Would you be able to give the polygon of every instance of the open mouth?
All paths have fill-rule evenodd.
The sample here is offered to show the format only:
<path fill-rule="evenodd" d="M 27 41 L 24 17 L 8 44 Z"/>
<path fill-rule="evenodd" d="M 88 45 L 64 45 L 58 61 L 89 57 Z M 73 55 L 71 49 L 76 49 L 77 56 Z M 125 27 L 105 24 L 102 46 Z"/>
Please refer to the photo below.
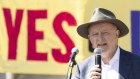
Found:
<path fill-rule="evenodd" d="M 103 47 L 107 45 L 107 43 L 102 43 L 104 44 L 98 44 L 98 47 Z"/>

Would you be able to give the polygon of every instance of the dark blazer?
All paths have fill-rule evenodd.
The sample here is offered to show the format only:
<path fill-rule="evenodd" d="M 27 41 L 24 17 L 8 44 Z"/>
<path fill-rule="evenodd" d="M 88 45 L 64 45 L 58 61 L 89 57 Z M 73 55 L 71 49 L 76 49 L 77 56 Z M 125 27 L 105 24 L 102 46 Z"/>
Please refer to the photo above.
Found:
<path fill-rule="evenodd" d="M 122 49 L 120 49 L 120 54 L 119 69 L 120 79 L 140 79 L 140 57 L 134 54 L 129 52 Z M 91 56 L 79 64 L 77 65 L 76 72 L 74 78 L 75 79 L 87 79 L 87 74 L 89 70 L 94 64 L 95 58 L 93 54 L 92 56 Z"/>

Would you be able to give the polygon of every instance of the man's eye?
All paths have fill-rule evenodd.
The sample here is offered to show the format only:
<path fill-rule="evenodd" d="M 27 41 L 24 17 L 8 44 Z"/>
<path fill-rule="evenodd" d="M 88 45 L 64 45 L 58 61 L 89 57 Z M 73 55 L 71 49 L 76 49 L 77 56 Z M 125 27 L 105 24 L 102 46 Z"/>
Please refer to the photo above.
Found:
<path fill-rule="evenodd" d="M 103 32 L 101 33 L 106 34 L 108 32 Z"/>
<path fill-rule="evenodd" d="M 110 34 L 107 32 L 103 32 L 103 34 Z"/>
<path fill-rule="evenodd" d="M 94 34 L 91 35 L 94 36 L 98 35 L 98 33 L 94 33 Z"/>

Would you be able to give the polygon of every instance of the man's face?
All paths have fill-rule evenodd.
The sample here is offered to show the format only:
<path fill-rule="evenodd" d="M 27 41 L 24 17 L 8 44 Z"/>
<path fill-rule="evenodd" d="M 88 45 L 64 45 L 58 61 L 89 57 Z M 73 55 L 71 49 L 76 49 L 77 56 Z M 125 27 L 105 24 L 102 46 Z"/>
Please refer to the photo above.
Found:
<path fill-rule="evenodd" d="M 104 22 L 100 23 L 98 23 L 90 26 L 88 30 L 89 31 L 89 35 L 88 36 L 90 41 L 91 41 L 93 49 L 94 48 L 102 48 L 103 52 L 105 53 L 109 52 L 107 53 L 114 53 L 116 50 L 117 45 L 118 41 L 119 34 L 119 30 L 117 30 L 116 26 L 110 23 Z"/>

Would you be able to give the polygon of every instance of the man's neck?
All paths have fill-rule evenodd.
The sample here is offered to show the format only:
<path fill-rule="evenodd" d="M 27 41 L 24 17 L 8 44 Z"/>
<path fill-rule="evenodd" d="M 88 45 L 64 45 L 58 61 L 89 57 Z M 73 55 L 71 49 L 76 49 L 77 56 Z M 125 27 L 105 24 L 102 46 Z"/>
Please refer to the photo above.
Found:
<path fill-rule="evenodd" d="M 105 64 L 109 64 L 110 59 L 111 60 L 115 53 L 114 54 L 106 55 L 108 54 L 102 55 L 102 60 L 104 63 Z"/>
<path fill-rule="evenodd" d="M 117 49 L 111 52 L 106 52 L 102 54 L 102 60 L 104 63 L 105 64 L 109 64 L 110 60 L 112 59 L 115 54 L 118 47 L 115 48 Z"/>

